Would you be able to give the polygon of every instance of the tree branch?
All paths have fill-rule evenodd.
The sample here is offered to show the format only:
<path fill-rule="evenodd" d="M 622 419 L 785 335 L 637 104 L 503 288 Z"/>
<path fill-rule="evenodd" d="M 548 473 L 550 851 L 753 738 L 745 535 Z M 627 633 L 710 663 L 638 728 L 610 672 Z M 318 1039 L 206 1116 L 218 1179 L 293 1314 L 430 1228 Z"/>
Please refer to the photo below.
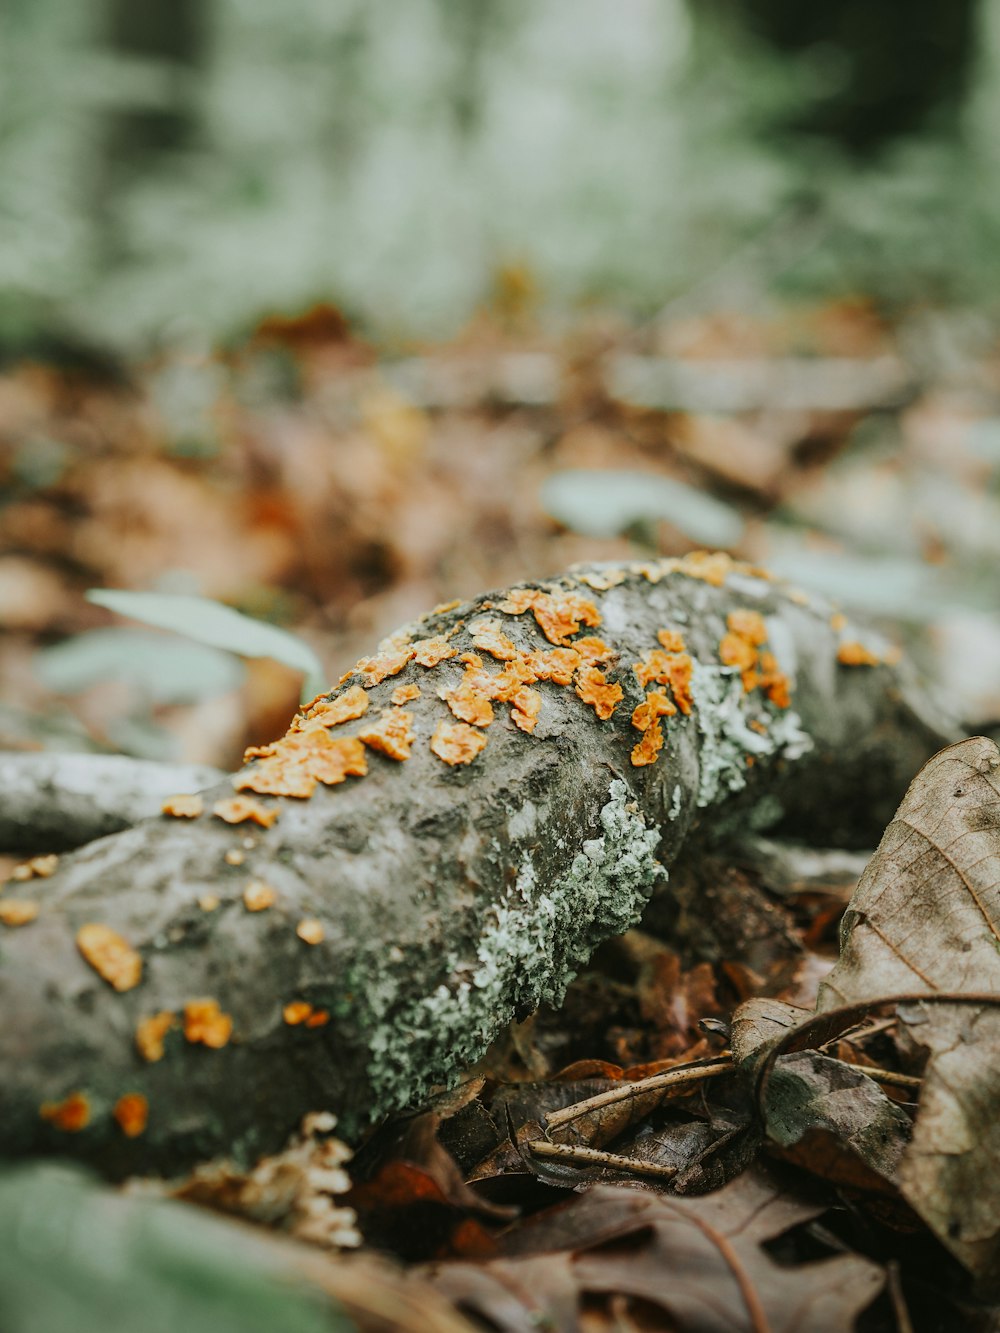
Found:
<path fill-rule="evenodd" d="M 322 707 L 232 781 L 259 787 L 316 787 L 311 797 L 256 796 L 278 818 L 268 829 L 212 816 L 212 802 L 234 797 L 231 781 L 210 791 L 199 819 L 154 818 L 69 856 L 40 888 L 38 919 L 3 938 L 0 1110 L 5 1153 L 65 1150 L 89 1157 L 110 1174 L 174 1169 L 224 1150 L 245 1159 L 280 1143 L 307 1110 L 332 1109 L 346 1137 L 467 1068 L 512 1017 L 559 998 L 595 945 L 634 924 L 663 873 L 690 835 L 784 823 L 839 845 L 871 845 L 920 762 L 954 734 L 919 704 L 904 666 L 845 664 L 867 659 L 826 606 L 718 556 L 618 569 L 594 566 L 515 594 L 495 593 L 431 615 L 398 636 L 333 694 L 341 714 L 368 703 L 367 714 L 332 726 L 336 711 Z M 145 1131 L 128 1137 L 120 1098 L 149 1109 Z M 174 1014 L 142 1030 L 147 1057 L 164 1029 L 162 1059 L 142 1059 L 134 1037 L 143 1019 Z M 486 703 L 495 719 L 444 742 L 456 713 L 486 721 Z M 367 756 L 367 775 L 324 786 L 358 761 Z M 413 755 L 398 761 L 378 751 L 404 749 L 409 714 Z M 389 701 L 400 686 L 421 691 L 401 707 Z M 125 937 L 127 953 L 105 931 L 77 933 L 95 923 Z M 562 638 L 562 685 L 552 642 Z"/>

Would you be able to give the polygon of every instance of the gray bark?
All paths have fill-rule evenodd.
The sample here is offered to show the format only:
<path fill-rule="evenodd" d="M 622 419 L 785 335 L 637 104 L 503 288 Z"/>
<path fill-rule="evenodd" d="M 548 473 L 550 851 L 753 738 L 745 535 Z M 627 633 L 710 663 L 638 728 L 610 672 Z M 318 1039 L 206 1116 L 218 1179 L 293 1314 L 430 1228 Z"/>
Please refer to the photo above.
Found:
<path fill-rule="evenodd" d="M 595 602 L 603 621 L 594 631 L 616 650 L 607 679 L 621 683 L 625 699 L 605 722 L 569 688 L 541 682 L 542 711 L 534 736 L 514 728 L 500 703 L 483 752 L 468 766 L 449 768 L 429 750 L 429 735 L 450 714 L 436 692 L 462 675 L 456 659 L 428 671 L 414 663 L 369 691 L 372 705 L 386 705 L 396 685 L 417 682 L 424 693 L 408 706 L 417 736 L 411 759 L 400 763 L 369 752 L 369 774 L 300 799 L 259 797 L 281 811 L 271 829 L 226 824 L 207 813 L 195 821 L 155 818 L 64 857 L 56 874 L 40 884 L 38 920 L 4 935 L 0 991 L 0 1151 L 11 1154 L 56 1150 L 86 1156 L 111 1175 L 179 1168 L 222 1151 L 244 1159 L 280 1144 L 307 1111 L 331 1108 L 348 1138 L 388 1111 L 419 1098 L 475 1061 L 504 1024 L 545 1001 L 554 1003 L 597 944 L 631 925 L 684 843 L 740 827 L 808 829 L 829 845 L 872 845 L 922 760 L 955 734 L 920 703 L 904 668 L 839 666 L 829 607 L 742 571 L 731 573 L 722 588 L 674 571 L 655 582 L 633 569 L 623 583 L 595 593 L 572 573 L 559 582 Z M 631 666 L 651 650 L 662 627 L 680 628 L 696 661 L 694 711 L 662 719 L 666 743 L 655 765 L 633 767 L 631 711 L 645 697 Z M 742 606 L 766 616 L 770 645 L 794 680 L 790 710 L 775 709 L 718 662 L 726 614 Z M 136 1053 L 133 1034 L 141 1017 L 210 996 L 234 1019 L 233 1039 L 220 1050 L 188 1043 L 179 1029 L 167 1033 L 164 1058 L 147 1064 Z M 77 929 L 92 921 L 118 930 L 142 955 L 142 983 L 118 994 L 85 963 L 74 944 Z M 469 622 L 504 595 L 495 593 L 425 620 L 415 636 L 448 632 L 460 652 L 472 649 Z M 39 1116 L 39 1106 L 80 1090 L 90 1099 L 91 1123 L 77 1134 L 60 1131 Z M 110 1112 L 125 1092 L 149 1098 L 146 1133 L 126 1139 Z M 520 649 L 548 648 L 531 615 L 505 615 L 488 609 Z M 288 1026 L 282 1006 L 297 999 L 331 1013 L 327 1026 Z M 266 911 L 247 912 L 241 896 L 250 878 L 267 881 L 279 899 Z M 307 946 L 294 928 L 306 916 L 324 923 L 324 942 Z M 197 902 L 205 893 L 219 896 L 220 907 L 206 913 Z M 205 802 L 234 794 L 228 781 L 208 794 Z M 353 736 L 372 714 L 335 730 Z"/>
<path fill-rule="evenodd" d="M 159 813 L 163 800 L 174 793 L 196 793 L 224 776 L 210 766 L 158 763 L 121 756 L 46 752 L 0 754 L 0 851 L 19 854 L 63 851 L 119 831 Z"/>

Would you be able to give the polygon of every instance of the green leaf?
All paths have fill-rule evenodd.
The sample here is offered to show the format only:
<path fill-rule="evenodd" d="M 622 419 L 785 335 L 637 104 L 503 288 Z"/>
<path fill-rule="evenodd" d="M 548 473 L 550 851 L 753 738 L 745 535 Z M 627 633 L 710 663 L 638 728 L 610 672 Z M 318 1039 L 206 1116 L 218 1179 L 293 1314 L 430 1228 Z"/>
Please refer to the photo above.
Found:
<path fill-rule="evenodd" d="M 632 471 L 578 469 L 560 472 L 548 478 L 542 487 L 541 500 L 547 512 L 566 527 L 585 536 L 606 538 L 619 535 L 638 522 L 664 519 L 695 541 L 713 547 L 732 547 L 739 541 L 743 531 L 743 520 L 731 507 L 694 488 L 658 475 Z"/>
<path fill-rule="evenodd" d="M 354 1323 L 328 1299 L 305 1287 L 259 1236 L 189 1205 L 120 1195 L 91 1181 L 77 1169 L 46 1164 L 9 1170 L 0 1177 L 0 1325 L 6 1333 L 257 1333 L 357 1333 Z"/>
<path fill-rule="evenodd" d="M 150 703 L 168 705 L 190 703 L 238 688 L 245 674 L 244 666 L 230 654 L 190 640 L 168 638 L 142 630 L 119 627 L 111 627 L 84 632 L 38 652 L 34 660 L 42 682 L 50 689 L 64 695 L 75 694 L 101 681 L 116 680 L 135 687 Z"/>
<path fill-rule="evenodd" d="M 304 674 L 302 701 L 309 700 L 325 688 L 326 679 L 323 667 L 313 650 L 299 638 L 275 626 L 255 620 L 211 599 L 190 595 L 105 589 L 92 589 L 85 594 L 88 600 L 122 615 L 184 635 L 200 643 L 246 657 L 265 657 L 274 659 Z"/>

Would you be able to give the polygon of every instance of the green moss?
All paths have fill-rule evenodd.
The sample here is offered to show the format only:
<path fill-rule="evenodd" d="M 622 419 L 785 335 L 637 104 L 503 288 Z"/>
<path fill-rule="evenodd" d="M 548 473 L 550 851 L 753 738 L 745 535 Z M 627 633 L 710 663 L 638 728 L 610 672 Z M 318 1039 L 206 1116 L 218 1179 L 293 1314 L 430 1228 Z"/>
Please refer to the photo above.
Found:
<path fill-rule="evenodd" d="M 660 833 L 647 826 L 624 781 L 614 780 L 600 814 L 601 836 L 583 841 L 565 872 L 542 883 L 534 860 L 525 855 L 512 890 L 492 908 L 472 961 L 447 958 L 447 980 L 426 996 L 398 1001 L 405 983 L 388 971 L 368 981 L 365 997 L 371 1020 L 369 1072 L 377 1115 L 417 1099 L 472 1064 L 515 1013 L 534 1008 L 541 1002 L 558 1003 L 577 971 L 599 941 L 622 932 L 637 921 L 657 879 L 665 873 L 654 856 Z"/>

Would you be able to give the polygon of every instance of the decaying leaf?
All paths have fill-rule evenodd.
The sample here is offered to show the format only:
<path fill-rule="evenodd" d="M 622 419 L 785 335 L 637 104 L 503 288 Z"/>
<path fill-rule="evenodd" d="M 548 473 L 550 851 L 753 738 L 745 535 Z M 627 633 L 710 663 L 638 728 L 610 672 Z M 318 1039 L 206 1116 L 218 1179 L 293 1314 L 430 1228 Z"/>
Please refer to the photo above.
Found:
<path fill-rule="evenodd" d="M 467 1264 L 444 1264 L 435 1271 L 435 1284 L 471 1314 L 483 1314 L 495 1328 L 520 1333 L 525 1327 L 542 1326 L 559 1332 L 579 1329 L 585 1303 L 601 1296 L 625 1298 L 624 1315 L 633 1301 L 655 1308 L 664 1326 L 715 1333 L 822 1333 L 853 1327 L 854 1318 L 877 1296 L 884 1279 L 878 1266 L 858 1256 L 843 1256 L 786 1266 L 777 1264 L 762 1246 L 821 1213 L 822 1208 L 781 1192 L 767 1175 L 757 1170 L 743 1174 L 720 1191 L 695 1199 L 669 1197 L 619 1186 L 595 1186 L 581 1197 L 512 1229 L 504 1241 L 504 1257 L 473 1272 Z"/>

